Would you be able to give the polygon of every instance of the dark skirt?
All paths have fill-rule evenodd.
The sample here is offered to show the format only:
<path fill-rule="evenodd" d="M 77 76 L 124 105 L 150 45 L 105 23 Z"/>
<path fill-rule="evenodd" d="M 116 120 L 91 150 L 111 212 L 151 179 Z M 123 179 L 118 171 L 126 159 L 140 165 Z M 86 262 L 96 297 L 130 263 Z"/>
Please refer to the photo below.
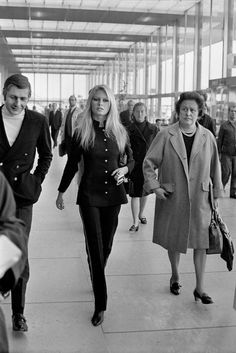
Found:
<path fill-rule="evenodd" d="M 129 196 L 132 197 L 140 197 L 144 196 L 144 192 L 143 188 L 144 182 L 144 178 L 142 170 L 142 165 L 136 165 L 134 169 L 131 174 L 129 182 Z"/>

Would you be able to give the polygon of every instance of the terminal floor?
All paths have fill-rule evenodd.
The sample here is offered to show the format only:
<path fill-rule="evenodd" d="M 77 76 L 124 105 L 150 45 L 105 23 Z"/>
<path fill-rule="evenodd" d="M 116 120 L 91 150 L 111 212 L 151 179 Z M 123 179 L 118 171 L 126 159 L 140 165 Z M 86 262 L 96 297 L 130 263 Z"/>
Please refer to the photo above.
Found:
<path fill-rule="evenodd" d="M 207 292 L 214 298 L 214 305 L 205 305 L 194 301 L 193 292 L 195 284 L 194 270 L 191 251 L 181 257 L 180 267 L 182 290 L 181 295 L 175 296 L 169 293 L 170 268 L 166 251 L 152 242 L 154 199 L 153 194 L 149 197 L 145 215 L 148 220 L 148 225 L 140 225 L 139 231 L 132 235 L 128 230 L 132 224 L 131 217 L 130 204 L 124 205 L 121 210 L 118 229 L 115 238 L 112 252 L 106 269 L 108 292 L 108 307 L 103 325 L 94 328 L 90 321 L 94 307 L 93 296 L 87 263 L 82 226 L 75 200 L 77 188 L 74 180 L 65 195 L 66 208 L 62 211 L 56 210 L 55 201 L 59 182 L 66 159 L 58 157 L 55 149 L 51 168 L 45 180 L 40 200 L 34 207 L 34 215 L 29 247 L 31 274 L 27 292 L 27 300 L 25 312 L 30 330 L 26 333 L 13 332 L 11 328 L 11 316 L 9 300 L 2 305 L 6 319 L 11 353 L 236 353 L 236 311 L 232 308 L 236 278 L 235 269 L 229 273 L 223 260 L 217 255 L 208 255 L 205 280 Z M 229 228 L 236 245 L 236 200 L 228 198 L 228 193 L 220 201 L 221 213 Z"/>

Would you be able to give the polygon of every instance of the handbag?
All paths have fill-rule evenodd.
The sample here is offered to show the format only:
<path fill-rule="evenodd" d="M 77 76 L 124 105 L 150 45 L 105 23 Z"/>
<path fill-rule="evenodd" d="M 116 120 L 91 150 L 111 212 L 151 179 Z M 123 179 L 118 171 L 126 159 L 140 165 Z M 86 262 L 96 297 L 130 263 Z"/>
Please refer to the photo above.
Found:
<path fill-rule="evenodd" d="M 227 267 L 228 270 L 231 271 L 233 267 L 234 253 L 234 247 L 232 239 L 229 231 L 227 226 L 218 213 L 218 222 L 221 232 L 223 240 L 223 246 L 221 254 L 221 258 L 226 261 Z"/>
<path fill-rule="evenodd" d="M 221 254 L 222 250 L 222 243 L 223 243 L 221 231 L 218 221 L 218 217 L 216 209 L 212 209 L 211 221 L 209 227 L 209 247 L 206 251 L 207 254 Z"/>
<path fill-rule="evenodd" d="M 211 219 L 209 227 L 209 248 L 205 250 L 207 254 L 221 254 L 222 250 L 223 241 L 221 231 L 219 224 L 219 220 L 218 213 L 215 206 L 213 198 L 213 193 L 212 184 L 210 184 L 209 187 L 209 196 L 211 208 Z"/>
<path fill-rule="evenodd" d="M 228 271 L 231 271 L 233 267 L 234 253 L 234 247 L 232 239 L 230 233 L 226 224 L 223 220 L 214 206 L 213 197 L 212 185 L 210 185 L 210 201 L 212 209 L 212 213 L 211 222 L 209 228 L 209 249 L 206 250 L 207 254 L 216 254 L 220 253 L 221 258 L 226 262 Z M 219 253 L 219 247 L 221 247 L 221 251 Z M 213 218 L 213 223 L 212 221 Z"/>

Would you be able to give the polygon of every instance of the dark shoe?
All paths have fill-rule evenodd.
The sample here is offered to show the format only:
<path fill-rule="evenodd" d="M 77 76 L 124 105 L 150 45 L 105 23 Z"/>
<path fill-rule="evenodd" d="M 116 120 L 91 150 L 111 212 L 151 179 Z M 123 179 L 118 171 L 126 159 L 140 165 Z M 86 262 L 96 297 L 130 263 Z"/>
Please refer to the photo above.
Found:
<path fill-rule="evenodd" d="M 203 304 L 212 304 L 213 302 L 212 298 L 205 293 L 202 293 L 202 295 L 199 294 L 196 289 L 195 289 L 193 293 L 195 300 L 196 301 L 200 300 L 199 299 L 201 300 Z"/>
<path fill-rule="evenodd" d="M 132 225 L 129 230 L 131 232 L 137 232 L 139 230 L 139 226 Z"/>
<path fill-rule="evenodd" d="M 96 311 L 95 309 L 95 311 L 91 320 L 91 321 L 94 327 L 95 326 L 99 326 L 104 320 L 104 311 Z"/>
<path fill-rule="evenodd" d="M 170 284 L 170 292 L 175 295 L 179 295 L 180 294 L 180 290 L 181 286 L 178 282 L 172 282 L 174 283 Z"/>
<path fill-rule="evenodd" d="M 147 220 L 146 217 L 139 217 L 141 224 L 147 224 Z"/>
<path fill-rule="evenodd" d="M 13 330 L 16 331 L 21 331 L 23 332 L 28 331 L 28 327 L 24 315 L 20 313 L 17 313 L 12 315 L 12 320 Z"/>
<path fill-rule="evenodd" d="M 236 194 L 232 195 L 230 195 L 230 198 L 232 198 L 236 199 Z"/>

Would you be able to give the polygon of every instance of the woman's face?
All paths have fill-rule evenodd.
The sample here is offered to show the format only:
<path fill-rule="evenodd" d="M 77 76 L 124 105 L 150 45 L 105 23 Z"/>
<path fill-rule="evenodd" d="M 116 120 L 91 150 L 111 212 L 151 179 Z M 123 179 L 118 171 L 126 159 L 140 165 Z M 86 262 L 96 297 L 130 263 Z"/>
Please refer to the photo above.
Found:
<path fill-rule="evenodd" d="M 179 122 L 180 126 L 184 128 L 184 127 L 187 128 L 194 126 L 198 118 L 199 112 L 199 110 L 197 102 L 194 100 L 185 100 L 181 103 L 180 107 L 179 118 Z"/>
<path fill-rule="evenodd" d="M 136 121 L 141 123 L 142 121 L 143 123 L 146 117 L 146 110 L 144 106 L 137 106 L 133 112 L 133 114 L 135 118 Z"/>
<path fill-rule="evenodd" d="M 108 99 L 107 95 L 104 91 L 100 89 L 99 91 L 98 89 L 92 99 L 91 104 L 91 108 L 93 116 L 93 117 L 98 118 L 104 117 L 107 116 L 108 113 L 110 108 L 110 103 Z"/>

